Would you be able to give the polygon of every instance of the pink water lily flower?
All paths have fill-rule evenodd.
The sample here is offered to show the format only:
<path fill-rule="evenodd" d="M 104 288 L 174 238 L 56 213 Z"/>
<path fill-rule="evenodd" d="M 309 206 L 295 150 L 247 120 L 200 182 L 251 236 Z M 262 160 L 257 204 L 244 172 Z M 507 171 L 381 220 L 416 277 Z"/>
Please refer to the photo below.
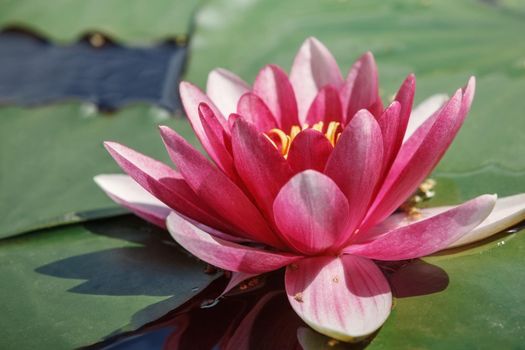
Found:
<path fill-rule="evenodd" d="M 433 169 L 453 140 L 469 111 L 474 94 L 474 78 L 445 101 L 438 95 L 412 113 L 416 77 L 408 75 L 390 104 L 385 108 L 379 95 L 377 70 L 372 53 L 365 53 L 352 67 L 344 80 L 333 56 L 317 39 L 309 38 L 304 42 L 295 59 L 289 76 L 277 65 L 268 65 L 260 71 L 251 87 L 231 72 L 219 68 L 209 74 L 206 94 L 188 82 L 181 83 L 180 92 L 187 116 L 210 161 L 174 131 L 165 126 L 159 128 L 168 152 L 177 170 L 117 143 L 105 142 L 106 148 L 127 175 L 100 175 L 95 179 L 111 198 L 143 218 L 168 229 L 177 242 L 200 259 L 223 269 L 236 272 L 233 281 L 285 267 L 285 285 L 290 304 L 300 317 L 315 330 L 343 341 L 359 339 L 377 330 L 387 320 L 392 304 L 391 287 L 375 262 L 418 258 L 455 245 L 464 244 L 486 237 L 524 219 L 524 194 L 496 201 L 495 195 L 482 195 L 456 207 L 427 209 L 416 220 L 396 211 L 413 193 Z"/>

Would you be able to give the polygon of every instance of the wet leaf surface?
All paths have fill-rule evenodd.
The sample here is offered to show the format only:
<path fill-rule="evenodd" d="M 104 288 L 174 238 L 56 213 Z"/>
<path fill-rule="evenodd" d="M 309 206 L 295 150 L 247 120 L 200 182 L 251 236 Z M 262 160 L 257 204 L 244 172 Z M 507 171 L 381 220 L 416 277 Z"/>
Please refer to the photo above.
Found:
<path fill-rule="evenodd" d="M 157 125 L 164 124 L 172 127 L 190 140 L 195 140 L 193 134 L 186 120 L 170 117 L 165 111 L 142 105 L 127 108 L 114 114 L 99 114 L 89 106 L 72 103 L 36 108 L 6 107 L 0 108 L 0 208 L 3 217 L 0 223 L 0 237 L 5 237 L 33 229 L 117 214 L 124 211 L 108 199 L 92 180 L 93 176 L 102 173 L 113 173 L 121 171 L 103 147 L 102 142 L 106 140 L 118 141 L 168 163 L 169 161 L 158 132 Z"/>
<path fill-rule="evenodd" d="M 68 226 L 32 233 L 0 242 L 0 275 L 3 287 L 0 292 L 3 306 L 0 321 L 2 332 L 2 346 L 6 348 L 72 348 L 88 345 L 116 333 L 133 330 L 157 319 L 199 293 L 221 273 L 210 275 L 204 273 L 204 265 L 175 245 L 168 234 L 132 216 L 115 218 Z"/>
<path fill-rule="evenodd" d="M 167 0 L 161 0 L 147 3 L 139 0 L 116 0 L 111 1 L 97 0 L 82 2 L 67 0 L 55 0 L 51 2 L 44 2 L 36 0 L 23 1 L 11 0 L 3 0 L 0 15 L 0 27 L 15 26 L 26 27 L 40 33 L 54 41 L 69 42 L 75 41 L 86 33 L 95 30 L 102 32 L 119 41 L 142 43 L 155 41 L 176 36 L 185 36 L 190 31 L 191 16 L 201 1 Z"/>

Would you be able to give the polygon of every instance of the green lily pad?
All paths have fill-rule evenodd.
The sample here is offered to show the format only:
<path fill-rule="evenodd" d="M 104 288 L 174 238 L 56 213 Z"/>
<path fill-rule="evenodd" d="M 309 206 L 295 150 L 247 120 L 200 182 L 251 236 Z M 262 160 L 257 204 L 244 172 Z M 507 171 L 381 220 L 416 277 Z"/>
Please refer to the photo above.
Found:
<path fill-rule="evenodd" d="M 481 349 L 519 349 L 525 340 L 523 329 L 523 318 L 525 308 L 522 302 L 525 285 L 525 266 L 521 262 L 525 252 L 525 230 L 507 236 L 501 236 L 489 243 L 469 250 L 459 250 L 452 254 L 430 257 L 423 259 L 428 263 L 443 270 L 448 276 L 449 283 L 446 289 L 434 294 L 422 295 L 397 299 L 394 309 L 389 319 L 370 344 L 369 349 L 403 349 L 410 348 L 433 349 L 456 349 L 470 347 Z"/>
<path fill-rule="evenodd" d="M 130 215 L 122 217 L 67 226 L 29 234 L 0 241 L 0 268 L 2 311 L 0 326 L 2 330 L 1 348 L 24 349 L 34 348 L 49 349 L 69 349 L 92 344 L 114 334 L 135 329 L 162 316 L 183 303 L 202 290 L 220 274 L 212 276 L 204 273 L 204 265 L 186 254 L 175 244 L 167 233 Z"/>
<path fill-rule="evenodd" d="M 434 173 L 439 182 L 443 180 L 454 194 L 446 193 L 441 195 L 455 202 L 483 193 L 498 192 L 501 196 L 525 191 L 525 182 L 520 180 L 525 174 L 525 144 L 523 136 L 525 100 L 521 97 L 525 87 L 525 41 L 521 40 L 525 28 L 525 8 L 516 1 L 463 1 L 399 0 L 378 3 L 364 0 L 348 1 L 326 1 L 304 0 L 287 1 L 285 5 L 278 1 L 251 1 L 240 6 L 224 0 L 211 2 L 202 7 L 196 18 L 196 30 L 190 48 L 192 52 L 187 79 L 204 87 L 208 71 L 218 66 L 232 70 L 248 81 L 252 81 L 261 67 L 268 63 L 276 63 L 289 70 L 296 52 L 306 36 L 316 36 L 333 52 L 345 74 L 354 60 L 365 51 L 370 50 L 374 53 L 379 67 L 382 93 L 387 101 L 408 73 L 415 72 L 418 79 L 417 102 L 435 93 L 451 93 L 466 82 L 470 75 L 478 76 L 476 97 L 469 117 L 453 145 Z"/>
<path fill-rule="evenodd" d="M 166 112 L 143 105 L 126 108 L 115 114 L 103 115 L 87 110 L 91 108 L 75 103 L 70 103 L 33 109 L 16 107 L 0 108 L 0 167 L 2 171 L 0 178 L 0 210 L 2 217 L 0 224 L 0 237 L 6 237 L 30 230 L 66 223 L 113 215 L 125 212 L 105 196 L 92 180 L 96 174 L 120 172 L 119 168 L 105 150 L 102 144 L 106 139 L 120 142 L 166 162 L 169 161 L 157 129 L 157 124 L 165 124 L 177 130 L 188 139 L 195 141 L 191 128 L 186 120 L 169 117 Z"/>
<path fill-rule="evenodd" d="M 65 42 L 72 42 L 88 32 L 97 31 L 108 35 L 118 41 L 141 43 L 187 35 L 190 29 L 191 17 L 200 1 L 164 0 L 147 3 L 135 0 L 123 0 L 111 1 L 97 0 L 85 2 L 80 2 L 69 0 L 61 0 L 50 2 L 43 2 L 36 0 L 23 1 L 7 0 L 2 2 L 0 16 L 0 27 L 15 26 L 26 28 L 36 31 L 53 40 Z"/>

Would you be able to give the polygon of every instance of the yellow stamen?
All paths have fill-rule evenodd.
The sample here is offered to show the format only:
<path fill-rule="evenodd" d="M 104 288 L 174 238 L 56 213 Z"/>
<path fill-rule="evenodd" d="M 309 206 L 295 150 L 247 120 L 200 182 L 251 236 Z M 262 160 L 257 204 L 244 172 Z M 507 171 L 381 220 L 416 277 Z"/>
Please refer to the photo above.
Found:
<path fill-rule="evenodd" d="M 292 127 L 290 133 L 290 141 L 294 141 L 292 140 L 300 133 L 301 129 L 299 126 L 295 125 L 293 126 Z"/>
<path fill-rule="evenodd" d="M 330 122 L 328 126 L 327 130 L 325 134 L 327 138 L 334 147 L 335 145 L 335 144 L 338 138 L 339 138 L 340 132 L 338 134 L 338 130 L 340 126 L 340 123 L 336 122 Z"/>
<path fill-rule="evenodd" d="M 288 135 L 283 130 L 276 128 L 274 128 L 265 133 L 264 135 L 271 143 L 274 147 L 280 151 L 284 158 L 287 158 L 291 144 L 300 132 L 309 128 L 317 131 L 323 133 L 333 147 L 338 141 L 340 137 L 342 128 L 340 123 L 333 121 L 327 124 L 326 131 L 323 130 L 325 125 L 323 121 L 319 121 L 310 127 L 307 123 L 300 126 L 296 125 L 292 126 Z"/>
<path fill-rule="evenodd" d="M 317 123 L 312 126 L 312 129 L 316 130 L 320 132 L 324 131 L 323 130 L 324 123 L 321 121 Z"/>

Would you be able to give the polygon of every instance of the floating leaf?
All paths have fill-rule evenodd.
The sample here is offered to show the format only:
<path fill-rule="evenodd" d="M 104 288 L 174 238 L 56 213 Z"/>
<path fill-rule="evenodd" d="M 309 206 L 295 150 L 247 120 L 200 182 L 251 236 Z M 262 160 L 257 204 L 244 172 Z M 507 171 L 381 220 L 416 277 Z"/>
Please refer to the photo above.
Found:
<path fill-rule="evenodd" d="M 153 157 L 170 163 L 157 130 L 157 124 L 169 125 L 191 140 L 195 140 L 187 121 L 170 117 L 166 111 L 141 105 L 125 109 L 113 115 L 100 115 L 92 106 L 72 103 L 32 109 L 14 107 L 0 108 L 0 166 L 2 173 L 0 180 L 0 210 L 2 217 L 0 224 L 0 238 L 33 229 L 105 216 L 123 212 L 95 184 L 92 179 L 96 174 L 121 172 L 102 145 L 104 140 L 113 140 L 125 143 Z"/>
<path fill-rule="evenodd" d="M 191 16 L 200 1 L 169 0 L 162 0 L 151 3 L 146 3 L 139 0 L 119 0 L 115 1 L 93 0 L 85 2 L 80 2 L 68 0 L 60 0 L 46 3 L 36 0 L 25 1 L 5 0 L 2 4 L 2 10 L 0 14 L 0 27 L 13 26 L 22 26 L 39 32 L 53 40 L 70 42 L 75 40 L 87 32 L 95 30 L 106 34 L 119 41 L 134 42 L 148 42 L 173 37 L 177 35 L 184 37 L 190 31 Z"/>
<path fill-rule="evenodd" d="M 3 308 L 0 326 L 4 330 L 1 342 L 3 348 L 74 348 L 91 344 L 113 334 L 135 329 L 162 316 L 183 303 L 203 289 L 220 274 L 208 275 L 204 273 L 204 265 L 188 255 L 175 245 L 166 233 L 132 216 L 116 218 L 73 225 L 32 233 L 0 242 L 0 275 L 3 285 L 0 292 Z"/>

